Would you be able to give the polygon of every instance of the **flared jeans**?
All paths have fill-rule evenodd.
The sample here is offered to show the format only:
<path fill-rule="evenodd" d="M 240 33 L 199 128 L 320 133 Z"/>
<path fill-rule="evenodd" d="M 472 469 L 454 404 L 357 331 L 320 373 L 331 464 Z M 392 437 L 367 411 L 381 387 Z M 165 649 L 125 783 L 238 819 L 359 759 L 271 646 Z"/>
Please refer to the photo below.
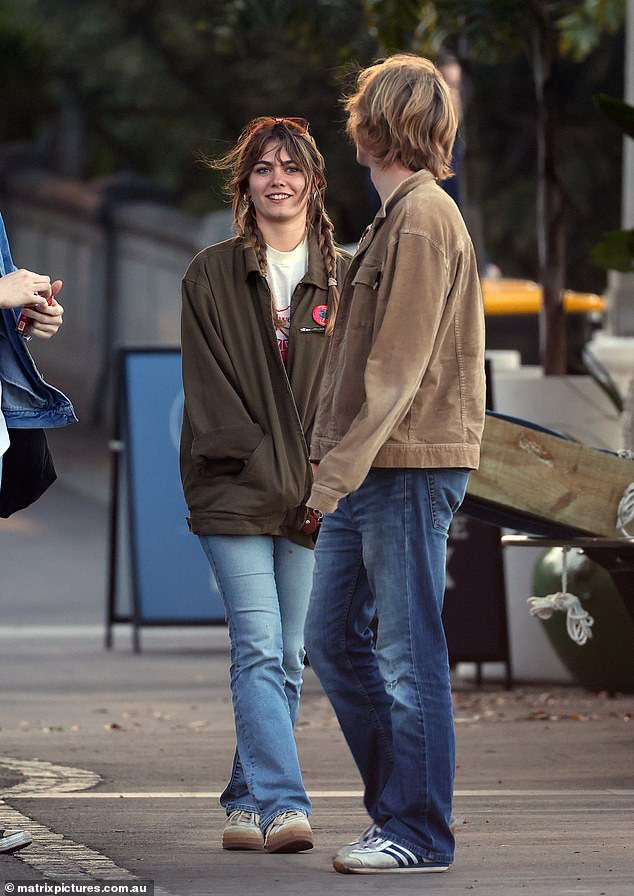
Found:
<path fill-rule="evenodd" d="M 237 744 L 230 781 L 220 798 L 228 814 L 238 808 L 258 813 L 263 832 L 276 815 L 296 809 L 309 815 L 311 806 L 303 784 L 293 730 L 299 706 L 304 660 L 304 623 L 311 586 L 314 561 L 313 551 L 280 537 L 262 535 L 198 536 L 216 578 L 226 612 L 231 646 L 230 676 Z"/>

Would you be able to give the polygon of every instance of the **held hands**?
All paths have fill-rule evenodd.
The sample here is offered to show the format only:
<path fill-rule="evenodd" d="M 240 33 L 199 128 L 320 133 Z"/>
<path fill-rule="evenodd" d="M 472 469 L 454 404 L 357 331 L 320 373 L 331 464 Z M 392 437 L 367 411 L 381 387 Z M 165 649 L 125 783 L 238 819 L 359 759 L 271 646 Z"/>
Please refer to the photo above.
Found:
<path fill-rule="evenodd" d="M 51 283 L 50 277 L 21 269 L 0 278 L 0 308 L 4 308 L 24 306 L 22 314 L 33 321 L 29 328 L 29 334 L 41 338 L 49 338 L 55 334 L 61 325 L 64 309 L 54 298 L 62 288 L 62 280 L 57 280 Z M 52 299 L 52 304 L 46 304 Z"/>
<path fill-rule="evenodd" d="M 306 507 L 305 520 L 301 531 L 305 534 L 317 536 L 316 534 L 319 530 L 323 517 L 323 513 L 315 508 Z M 313 476 L 313 480 L 316 475 L 318 470 L 318 463 L 313 462 L 311 461 L 310 463 Z"/>
<path fill-rule="evenodd" d="M 323 514 L 318 510 L 307 508 L 306 511 L 305 520 L 301 531 L 305 534 L 309 535 L 313 535 L 318 531 L 323 519 Z"/>

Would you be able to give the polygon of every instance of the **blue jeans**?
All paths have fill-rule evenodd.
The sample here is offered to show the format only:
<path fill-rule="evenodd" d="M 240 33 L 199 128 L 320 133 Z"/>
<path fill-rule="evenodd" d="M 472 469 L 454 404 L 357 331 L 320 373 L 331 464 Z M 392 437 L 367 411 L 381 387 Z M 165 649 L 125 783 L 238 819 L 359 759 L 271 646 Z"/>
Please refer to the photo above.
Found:
<path fill-rule="evenodd" d="M 314 552 L 284 538 L 264 535 L 198 536 L 216 578 L 226 611 L 231 645 L 231 685 L 236 729 L 237 747 L 230 780 L 221 797 L 221 803 L 229 813 L 237 808 L 258 813 L 263 832 L 275 816 L 291 809 L 309 814 L 311 806 L 303 784 L 293 732 L 299 705 L 304 659 L 303 633 L 314 563 Z"/>
<path fill-rule="evenodd" d="M 341 500 L 336 511 L 325 516 L 317 544 L 313 590 L 306 625 L 306 645 L 309 659 L 335 711 L 365 785 L 364 803 L 370 816 L 390 838 L 421 857 L 447 863 L 453 862 L 454 840 L 450 827 L 455 761 L 455 745 L 447 647 L 441 615 L 444 594 L 447 533 L 454 514 L 463 500 L 469 472 L 458 469 L 372 469 L 358 490 Z M 371 625 L 376 612 L 379 621 L 376 644 Z"/>

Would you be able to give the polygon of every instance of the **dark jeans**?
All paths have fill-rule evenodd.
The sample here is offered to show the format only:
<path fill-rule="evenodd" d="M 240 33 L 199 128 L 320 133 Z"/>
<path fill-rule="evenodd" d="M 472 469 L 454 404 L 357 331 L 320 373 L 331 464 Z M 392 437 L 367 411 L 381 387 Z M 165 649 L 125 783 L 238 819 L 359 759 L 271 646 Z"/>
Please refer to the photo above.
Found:
<path fill-rule="evenodd" d="M 455 746 L 448 656 L 441 614 L 444 594 L 447 534 L 454 514 L 462 502 L 468 481 L 468 471 L 459 469 L 373 469 L 359 489 L 341 501 L 336 511 L 325 517 L 316 547 L 314 582 L 306 625 L 306 648 L 312 665 L 332 703 L 365 785 L 365 808 L 388 837 L 423 858 L 452 863 L 455 841 L 450 830 L 455 760 Z M 370 624 L 378 613 L 378 636 L 375 645 Z"/>

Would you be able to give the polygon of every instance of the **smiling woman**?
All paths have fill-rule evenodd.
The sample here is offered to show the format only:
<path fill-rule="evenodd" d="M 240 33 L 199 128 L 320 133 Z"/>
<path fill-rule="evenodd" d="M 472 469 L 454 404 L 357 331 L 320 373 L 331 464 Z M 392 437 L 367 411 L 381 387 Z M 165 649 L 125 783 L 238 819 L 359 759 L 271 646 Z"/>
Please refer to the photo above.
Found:
<path fill-rule="evenodd" d="M 291 251 L 303 238 L 306 230 L 306 209 L 308 201 L 306 177 L 304 173 L 292 159 L 286 150 L 272 138 L 264 145 L 262 157 L 254 167 L 248 181 L 249 193 L 255 209 L 256 218 L 267 244 L 281 251 Z M 283 227 L 275 226 L 283 223 Z"/>
<path fill-rule="evenodd" d="M 237 741 L 230 780 L 220 799 L 228 815 L 221 842 L 225 849 L 263 849 L 269 852 L 298 852 L 313 847 L 309 801 L 304 788 L 293 732 L 301 691 L 304 656 L 304 620 L 312 581 L 313 541 L 307 521 L 306 500 L 312 481 L 307 445 L 315 414 L 326 345 L 327 318 L 338 300 L 337 288 L 348 259 L 335 248 L 332 225 L 324 207 L 325 165 L 304 119 L 260 118 L 248 124 L 230 154 L 209 164 L 229 172 L 228 191 L 233 204 L 235 238 L 203 250 L 192 262 L 183 281 L 182 348 L 185 403 L 181 443 L 181 470 L 191 529 L 198 537 L 216 578 L 227 616 L 232 650 L 231 678 Z"/>
<path fill-rule="evenodd" d="M 273 319 L 282 360 L 287 363 L 290 331 L 291 295 L 296 284 L 301 280 L 307 269 L 306 210 L 308 202 L 307 180 L 304 172 L 292 159 L 285 148 L 271 138 L 263 147 L 262 159 L 257 161 L 249 177 L 248 187 L 259 229 L 266 244 L 267 278 L 271 292 Z"/>

